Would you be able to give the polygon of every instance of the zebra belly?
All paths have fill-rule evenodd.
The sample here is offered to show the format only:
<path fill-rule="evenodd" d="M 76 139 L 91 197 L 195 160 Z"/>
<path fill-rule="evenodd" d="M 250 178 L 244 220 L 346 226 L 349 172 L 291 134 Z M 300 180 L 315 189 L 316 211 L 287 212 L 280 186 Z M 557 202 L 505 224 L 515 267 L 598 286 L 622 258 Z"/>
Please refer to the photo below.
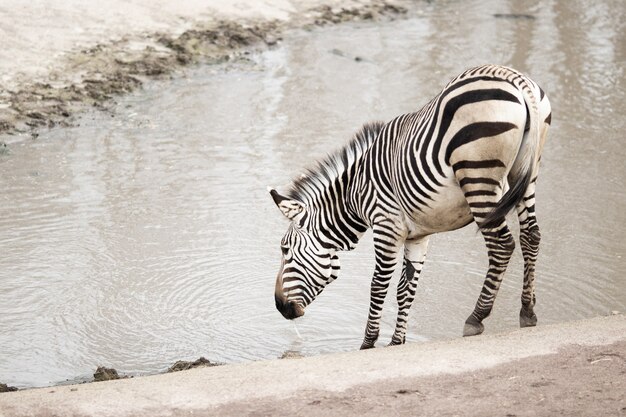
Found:
<path fill-rule="evenodd" d="M 429 235 L 435 233 L 455 230 L 465 226 L 473 221 L 473 217 L 466 199 L 461 189 L 453 179 L 448 187 L 439 188 L 438 193 L 433 195 L 433 199 L 428 201 L 428 206 L 406 210 L 407 219 L 411 223 L 406 226 L 408 226 L 410 238 Z"/>

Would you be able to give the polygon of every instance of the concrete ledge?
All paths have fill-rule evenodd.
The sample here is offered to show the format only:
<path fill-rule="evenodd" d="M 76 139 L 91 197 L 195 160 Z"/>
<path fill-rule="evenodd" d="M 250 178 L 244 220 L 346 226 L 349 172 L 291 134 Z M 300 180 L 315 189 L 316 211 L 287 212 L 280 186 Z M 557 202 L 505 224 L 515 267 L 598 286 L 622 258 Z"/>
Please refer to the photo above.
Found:
<path fill-rule="evenodd" d="M 214 410 L 220 406 L 274 397 L 278 402 L 300 393 L 314 391 L 339 392 L 366 384 L 403 378 L 419 378 L 445 374 L 456 374 L 484 369 L 516 360 L 550 354 L 573 345 L 590 346 L 603 346 L 626 340 L 626 315 L 613 316 L 526 329 L 504 334 L 455 339 L 451 341 L 417 344 L 296 359 L 266 361 L 198 369 L 177 373 L 98 383 L 37 389 L 0 394 L 0 416 L 89 415 L 110 416 L 149 415 L 186 415 L 194 412 Z"/>

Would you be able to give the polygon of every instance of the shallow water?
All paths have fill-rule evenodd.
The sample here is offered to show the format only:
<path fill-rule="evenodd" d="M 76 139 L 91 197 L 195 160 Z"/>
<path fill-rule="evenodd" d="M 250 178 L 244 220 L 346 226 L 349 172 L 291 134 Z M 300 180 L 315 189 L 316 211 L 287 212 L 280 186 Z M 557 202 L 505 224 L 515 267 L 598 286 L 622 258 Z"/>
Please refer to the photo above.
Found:
<path fill-rule="evenodd" d="M 504 63 L 529 73 L 547 91 L 553 106 L 553 125 L 543 157 L 537 194 L 537 208 L 543 239 L 538 267 L 537 312 L 541 325 L 626 310 L 626 233 L 625 148 L 624 5 L 618 0 L 562 2 L 498 2 L 496 6 L 479 2 L 443 2 L 425 7 L 419 17 L 389 23 L 348 25 L 293 33 L 277 48 L 230 65 L 199 67 L 171 81 L 148 83 L 143 91 L 122 98 L 110 112 L 93 112 L 80 119 L 80 126 L 53 130 L 32 141 L 14 142 L 0 159 L 0 381 L 21 387 L 47 385 L 91 376 L 97 365 L 112 366 L 124 374 L 159 373 L 178 359 L 202 356 L 222 363 L 281 357 L 287 350 L 307 355 L 359 348 L 368 310 L 369 282 L 373 267 L 371 236 L 367 234 L 356 251 L 342 255 L 342 274 L 307 310 L 296 331 L 274 308 L 273 289 L 280 256 L 278 243 L 287 225 L 267 194 L 266 185 L 284 185 L 314 160 L 343 144 L 363 122 L 419 109 L 453 76 L 469 66 L 486 62 Z M 460 337 L 463 323 L 475 304 L 486 270 L 486 249 L 474 225 L 433 238 L 409 324 L 408 341 Z M 486 322 L 487 333 L 516 329 L 523 268 L 520 253 L 515 253 L 492 315 Z M 395 317 L 394 288 L 388 295 L 379 345 L 388 343 Z M 497 16 L 493 13 L 525 13 L 535 18 Z"/>

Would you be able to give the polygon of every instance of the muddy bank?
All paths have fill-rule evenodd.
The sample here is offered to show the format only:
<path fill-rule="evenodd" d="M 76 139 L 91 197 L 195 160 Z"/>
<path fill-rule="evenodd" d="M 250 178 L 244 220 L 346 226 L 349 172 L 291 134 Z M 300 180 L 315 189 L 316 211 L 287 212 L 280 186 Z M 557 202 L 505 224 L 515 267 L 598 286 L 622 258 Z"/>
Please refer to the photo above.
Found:
<path fill-rule="evenodd" d="M 102 43 L 69 55 L 59 64 L 61 69 L 56 71 L 44 82 L 23 83 L 16 88 L 0 88 L 0 136 L 17 134 L 37 136 L 37 129 L 44 127 L 65 126 L 72 123 L 72 115 L 89 106 L 104 107 L 114 96 L 132 91 L 141 86 L 147 79 L 167 77 L 183 66 L 200 62 L 214 63 L 237 59 L 255 50 L 275 45 L 287 29 L 313 27 L 350 21 L 392 19 L 407 13 L 407 7 L 386 1 L 374 1 L 359 3 L 351 2 L 334 6 L 320 5 L 295 14 L 289 20 L 216 20 L 198 25 L 178 35 L 157 32 L 138 36 L 131 36 L 106 43 Z"/>

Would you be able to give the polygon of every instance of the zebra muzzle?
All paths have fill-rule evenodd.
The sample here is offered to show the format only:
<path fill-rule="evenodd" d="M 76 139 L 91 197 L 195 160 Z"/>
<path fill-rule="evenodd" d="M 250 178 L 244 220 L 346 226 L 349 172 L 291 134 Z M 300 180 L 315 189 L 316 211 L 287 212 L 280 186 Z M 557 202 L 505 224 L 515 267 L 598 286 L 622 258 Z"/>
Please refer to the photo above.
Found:
<path fill-rule="evenodd" d="M 275 290 L 275 305 L 279 312 L 287 319 L 291 320 L 300 317 L 304 314 L 304 307 L 300 304 L 293 301 L 289 301 L 283 289 L 283 284 L 282 275 L 285 263 L 283 258 L 282 260 L 280 269 L 276 279 Z"/>
<path fill-rule="evenodd" d="M 293 301 L 289 301 L 285 300 L 277 295 L 275 295 L 275 299 L 276 307 L 281 314 L 287 319 L 292 320 L 301 316 L 304 315 L 304 308 L 299 304 Z"/>

